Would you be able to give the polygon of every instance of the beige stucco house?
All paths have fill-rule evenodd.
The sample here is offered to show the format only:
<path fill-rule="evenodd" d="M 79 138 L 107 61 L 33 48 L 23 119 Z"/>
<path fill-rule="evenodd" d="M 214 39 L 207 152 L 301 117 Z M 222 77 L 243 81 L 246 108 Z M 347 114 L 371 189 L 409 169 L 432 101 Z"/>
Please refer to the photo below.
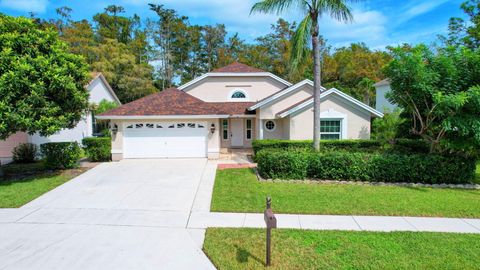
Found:
<path fill-rule="evenodd" d="M 309 79 L 293 84 L 271 73 L 238 63 L 235 63 L 203 75 L 177 88 L 171 88 L 121 106 L 96 117 L 111 120 L 113 134 L 112 139 L 112 156 L 115 161 L 125 158 L 198 157 L 217 158 L 221 152 L 234 148 L 250 148 L 254 139 L 285 139 L 296 140 L 311 139 L 313 135 L 313 84 Z M 372 117 L 383 117 L 382 113 L 372 108 L 336 89 L 323 89 L 321 96 L 321 139 L 370 139 L 370 126 Z"/>

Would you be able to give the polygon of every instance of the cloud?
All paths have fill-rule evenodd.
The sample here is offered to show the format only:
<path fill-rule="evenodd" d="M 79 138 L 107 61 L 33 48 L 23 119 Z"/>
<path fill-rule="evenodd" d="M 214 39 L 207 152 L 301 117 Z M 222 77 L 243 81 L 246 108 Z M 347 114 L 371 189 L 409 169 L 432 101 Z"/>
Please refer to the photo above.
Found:
<path fill-rule="evenodd" d="M 48 0 L 0 0 L 0 7 L 2 7 L 14 10 L 21 11 L 30 12 L 41 13 L 45 13 L 48 4 Z"/>
<path fill-rule="evenodd" d="M 406 7 L 399 17 L 397 22 L 402 23 L 410 20 L 416 17 L 429 12 L 435 9 L 445 3 L 449 1 L 450 0 L 430 0 L 428 1 L 424 1 L 420 3 L 419 4 L 416 0 L 413 4 L 406 6 Z"/>

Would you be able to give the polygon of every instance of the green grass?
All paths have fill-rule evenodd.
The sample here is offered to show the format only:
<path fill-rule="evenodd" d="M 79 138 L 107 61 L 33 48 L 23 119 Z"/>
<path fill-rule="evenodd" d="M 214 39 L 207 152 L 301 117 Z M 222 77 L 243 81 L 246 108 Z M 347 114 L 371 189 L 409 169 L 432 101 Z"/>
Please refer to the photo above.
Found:
<path fill-rule="evenodd" d="M 325 184 L 286 183 L 259 182 L 251 169 L 231 169 L 217 171 L 212 202 L 211 210 L 219 212 L 263 212 L 265 205 L 265 197 L 272 196 L 272 208 L 277 213 L 314 214 L 363 215 L 412 216 L 461 217 L 480 218 L 480 190 L 440 189 L 409 187 Z"/>
<path fill-rule="evenodd" d="M 85 171 L 85 169 L 77 169 L 53 172 L 46 172 L 42 163 L 33 163 L 31 164 L 10 164 L 2 167 L 4 170 L 6 175 L 6 179 L 0 179 L 0 208 L 18 208 L 49 191 L 77 176 Z"/>
<path fill-rule="evenodd" d="M 384 233 L 372 232 L 309 231 L 301 230 L 286 230 L 272 230 L 272 266 L 267 269 L 436 269 L 480 269 L 480 235 L 466 234 L 403 232 Z M 265 257 L 265 231 L 261 229 L 242 229 L 208 228 L 203 249 L 218 269 L 265 269 L 264 263 Z"/>
<path fill-rule="evenodd" d="M 477 164 L 476 169 L 476 173 L 475 182 L 478 184 L 480 184 L 480 162 L 478 163 Z"/>

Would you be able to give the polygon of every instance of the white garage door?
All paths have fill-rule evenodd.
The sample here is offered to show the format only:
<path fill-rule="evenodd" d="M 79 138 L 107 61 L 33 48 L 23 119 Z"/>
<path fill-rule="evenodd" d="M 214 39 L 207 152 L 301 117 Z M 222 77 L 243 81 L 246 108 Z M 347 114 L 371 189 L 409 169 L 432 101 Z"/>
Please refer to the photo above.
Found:
<path fill-rule="evenodd" d="M 124 131 L 123 145 L 124 149 L 124 158 L 176 158 L 199 157 L 207 157 L 207 139 L 208 131 L 205 122 L 137 122 L 126 124 Z"/>

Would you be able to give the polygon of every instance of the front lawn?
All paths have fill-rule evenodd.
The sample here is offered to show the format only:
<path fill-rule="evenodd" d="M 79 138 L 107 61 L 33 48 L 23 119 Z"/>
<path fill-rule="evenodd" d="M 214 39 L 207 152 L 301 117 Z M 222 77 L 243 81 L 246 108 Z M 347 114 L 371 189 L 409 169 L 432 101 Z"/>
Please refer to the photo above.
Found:
<path fill-rule="evenodd" d="M 480 190 L 440 189 L 409 187 L 383 186 L 320 184 L 259 182 L 251 169 L 229 169 L 217 171 L 212 202 L 211 210 L 219 212 L 253 212 L 262 213 L 265 207 L 265 197 L 272 196 L 272 208 L 277 213 L 308 214 L 366 215 L 409 216 L 462 217 L 480 218 Z"/>
<path fill-rule="evenodd" d="M 45 171 L 42 163 L 35 163 L 31 164 L 10 164 L 3 167 L 7 178 L 3 180 L 0 179 L 0 208 L 17 208 L 29 202 L 64 183 L 77 176 L 85 171 L 85 169 L 76 169 L 60 171 Z"/>
<path fill-rule="evenodd" d="M 378 232 L 318 231 L 292 230 L 281 229 L 272 231 L 272 265 L 271 269 L 480 269 L 480 234 L 467 234 L 402 232 L 382 233 Z M 218 269 L 265 269 L 265 229 L 242 229 L 208 228 L 203 249 Z"/>

